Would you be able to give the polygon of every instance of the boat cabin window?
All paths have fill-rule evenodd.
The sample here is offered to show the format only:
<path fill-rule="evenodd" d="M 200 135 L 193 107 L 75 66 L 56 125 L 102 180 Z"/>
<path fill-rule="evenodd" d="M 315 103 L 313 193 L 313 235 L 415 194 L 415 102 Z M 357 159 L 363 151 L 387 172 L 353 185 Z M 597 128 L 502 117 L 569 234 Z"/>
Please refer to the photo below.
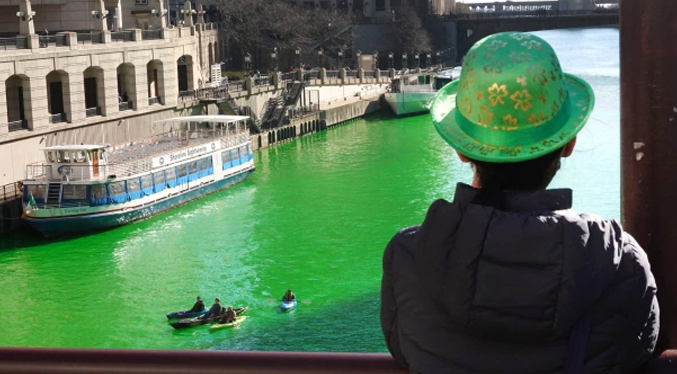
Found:
<path fill-rule="evenodd" d="M 56 154 L 56 159 L 57 163 L 70 163 L 70 156 L 68 151 L 57 151 Z"/>
<path fill-rule="evenodd" d="M 34 199 L 43 199 L 44 197 L 44 192 L 45 190 L 44 185 L 28 185 L 28 195 L 32 195 Z"/>
<path fill-rule="evenodd" d="M 98 185 L 92 185 L 91 188 L 91 199 L 101 199 L 106 198 L 106 187 L 103 183 Z"/>
<path fill-rule="evenodd" d="M 55 161 L 55 157 L 54 152 L 48 151 L 44 153 L 46 153 L 47 160 L 51 163 L 54 163 Z"/>
<path fill-rule="evenodd" d="M 87 156 L 85 151 L 76 151 L 75 154 L 74 160 L 75 162 L 82 163 L 87 162 Z"/>
<path fill-rule="evenodd" d="M 63 199 L 74 200 L 86 200 L 86 185 L 63 185 Z"/>

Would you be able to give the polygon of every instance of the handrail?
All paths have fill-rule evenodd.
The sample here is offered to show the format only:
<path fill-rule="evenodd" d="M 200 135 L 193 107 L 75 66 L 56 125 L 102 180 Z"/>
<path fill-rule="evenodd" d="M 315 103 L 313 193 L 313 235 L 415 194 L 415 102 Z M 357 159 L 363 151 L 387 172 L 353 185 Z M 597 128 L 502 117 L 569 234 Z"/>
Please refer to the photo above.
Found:
<path fill-rule="evenodd" d="M 367 353 L 317 353 L 295 352 L 198 351 L 164 350 L 112 350 L 33 348 L 0 348 L 0 373 L 35 374 L 82 374 L 86 373 L 109 374 L 146 374 L 150 372 L 168 374 L 190 373 L 195 374 L 287 374 L 291 373 L 300 374 L 339 374 L 364 373 L 377 374 L 396 373 L 403 374 L 408 372 L 405 368 L 396 363 L 389 354 Z M 677 351 L 666 351 L 658 357 L 652 359 L 634 374 L 674 374 L 677 367 Z"/>

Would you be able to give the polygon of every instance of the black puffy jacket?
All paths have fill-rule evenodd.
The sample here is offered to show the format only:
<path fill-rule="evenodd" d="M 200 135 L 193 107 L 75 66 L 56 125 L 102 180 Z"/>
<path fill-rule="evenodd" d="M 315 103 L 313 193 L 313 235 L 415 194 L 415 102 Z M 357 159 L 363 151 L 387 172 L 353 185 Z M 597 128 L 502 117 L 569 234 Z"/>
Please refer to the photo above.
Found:
<path fill-rule="evenodd" d="M 571 211 L 571 190 L 553 190 L 483 196 L 480 190 L 459 183 L 453 203 L 439 200 L 432 204 L 422 225 L 402 230 L 388 243 L 383 261 L 381 324 L 391 354 L 414 373 L 490 374 L 494 373 L 539 374 L 562 373 L 569 334 L 576 322 L 587 313 L 593 318 L 585 356 L 584 373 L 628 373 L 644 361 L 654 349 L 658 334 L 658 307 L 655 282 L 645 252 L 618 223 L 590 215 L 579 215 Z"/>

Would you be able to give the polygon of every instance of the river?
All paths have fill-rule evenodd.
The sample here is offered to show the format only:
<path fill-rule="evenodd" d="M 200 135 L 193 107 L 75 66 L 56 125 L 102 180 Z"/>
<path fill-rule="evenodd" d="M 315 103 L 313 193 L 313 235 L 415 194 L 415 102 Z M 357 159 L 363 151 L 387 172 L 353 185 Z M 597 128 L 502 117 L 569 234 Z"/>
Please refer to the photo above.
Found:
<path fill-rule="evenodd" d="M 439 198 L 451 199 L 457 182 L 470 182 L 471 170 L 459 161 L 434 130 L 428 115 L 396 119 L 386 111 L 255 153 L 255 174 L 241 184 L 147 220 L 105 232 L 58 241 L 41 240 L 32 231 L 14 235 L 0 242 L 0 309 L 5 320 L 0 326 L 0 346 L 168 349 L 325 351 L 386 352 L 378 318 L 382 252 L 387 242 L 399 228 L 420 223 L 430 203 Z M 619 114 L 619 33 L 617 28 L 542 31 L 536 33 L 550 42 L 558 53 L 565 71 L 589 80 L 597 95 L 597 106 L 588 125 L 581 131 L 575 154 L 566 160 L 551 186 L 574 188 L 574 209 L 611 218 L 620 218 Z M 226 305 L 249 306 L 248 318 L 239 328 L 211 332 L 204 326 L 176 331 L 168 325 L 164 314 L 189 307 L 199 294 L 209 306 L 216 296 Z M 288 287 L 294 290 L 300 303 L 296 310 L 285 314 L 278 312 L 278 301 Z"/>

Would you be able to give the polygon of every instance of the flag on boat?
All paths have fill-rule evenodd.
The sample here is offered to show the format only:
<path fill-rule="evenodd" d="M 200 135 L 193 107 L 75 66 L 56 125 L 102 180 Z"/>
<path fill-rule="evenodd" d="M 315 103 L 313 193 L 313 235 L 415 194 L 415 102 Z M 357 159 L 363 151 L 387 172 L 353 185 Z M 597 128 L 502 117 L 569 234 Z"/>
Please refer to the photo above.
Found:
<path fill-rule="evenodd" d="M 37 205 L 31 192 L 29 192 L 29 208 L 32 209 L 37 209 Z"/>

